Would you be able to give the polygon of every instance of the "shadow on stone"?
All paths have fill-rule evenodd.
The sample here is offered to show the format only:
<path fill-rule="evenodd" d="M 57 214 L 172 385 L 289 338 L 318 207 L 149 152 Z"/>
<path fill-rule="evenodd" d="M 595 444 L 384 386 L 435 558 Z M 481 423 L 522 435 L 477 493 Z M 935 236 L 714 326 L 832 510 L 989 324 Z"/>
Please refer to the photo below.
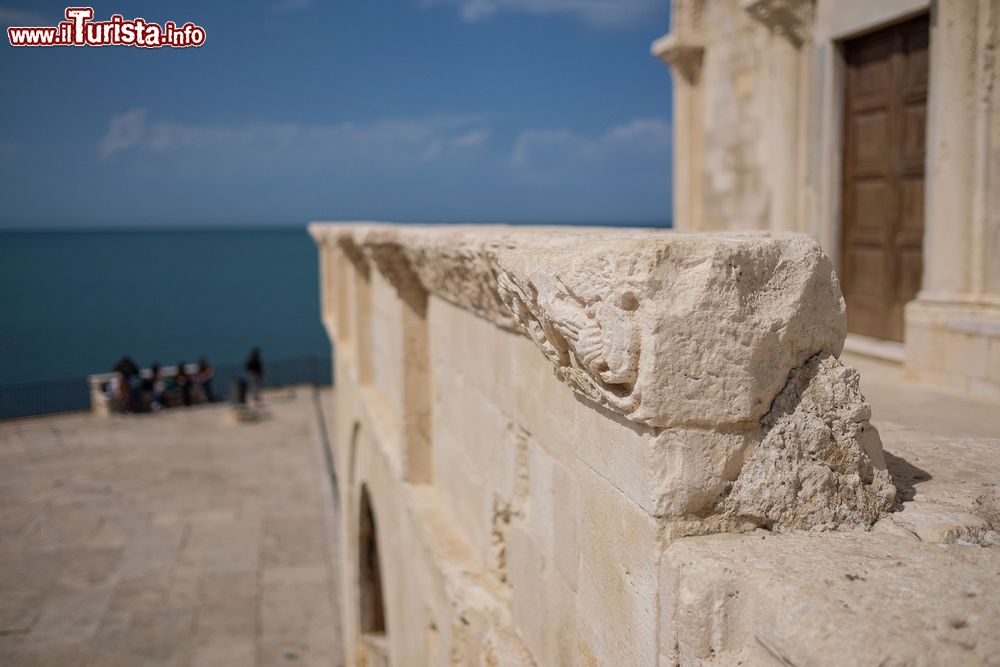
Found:
<path fill-rule="evenodd" d="M 930 473 L 915 466 L 901 457 L 897 456 L 886 450 L 884 451 L 887 468 L 897 489 L 897 503 L 913 500 L 915 493 L 915 487 L 918 483 L 932 479 Z"/>

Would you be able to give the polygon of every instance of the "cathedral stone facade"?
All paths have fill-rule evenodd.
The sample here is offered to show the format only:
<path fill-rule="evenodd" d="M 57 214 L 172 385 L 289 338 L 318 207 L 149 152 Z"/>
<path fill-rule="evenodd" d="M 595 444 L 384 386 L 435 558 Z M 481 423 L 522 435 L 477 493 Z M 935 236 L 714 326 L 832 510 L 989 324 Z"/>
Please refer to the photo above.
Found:
<path fill-rule="evenodd" d="M 1000 1 L 991 0 L 673 0 L 671 33 L 653 43 L 652 51 L 672 67 L 675 121 L 674 190 L 676 228 L 684 230 L 766 229 L 807 232 L 816 238 L 835 264 L 848 306 L 848 349 L 904 364 L 909 377 L 982 398 L 1000 398 L 1000 114 L 995 57 L 1000 27 Z"/>

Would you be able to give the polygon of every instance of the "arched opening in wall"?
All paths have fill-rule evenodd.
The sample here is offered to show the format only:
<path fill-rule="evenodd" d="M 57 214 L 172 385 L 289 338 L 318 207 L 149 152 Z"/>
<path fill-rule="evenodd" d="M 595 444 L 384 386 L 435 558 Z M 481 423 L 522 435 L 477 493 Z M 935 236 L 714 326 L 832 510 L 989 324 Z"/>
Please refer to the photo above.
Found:
<path fill-rule="evenodd" d="M 361 633 L 361 644 L 359 652 L 360 664 L 373 666 L 388 665 L 388 649 L 380 558 L 377 540 L 377 525 L 367 488 L 362 484 L 359 508 L 359 555 L 358 562 L 359 610 L 359 625 Z"/>

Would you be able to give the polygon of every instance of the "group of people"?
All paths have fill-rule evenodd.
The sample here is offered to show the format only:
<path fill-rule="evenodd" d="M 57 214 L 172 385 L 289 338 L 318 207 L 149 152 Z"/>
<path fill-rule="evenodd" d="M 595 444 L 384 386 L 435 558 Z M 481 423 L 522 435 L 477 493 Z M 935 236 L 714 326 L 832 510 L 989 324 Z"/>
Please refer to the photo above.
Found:
<path fill-rule="evenodd" d="M 113 366 L 114 375 L 105 388 L 108 397 L 116 400 L 121 412 L 144 412 L 148 410 L 157 411 L 172 405 L 189 406 L 197 402 L 213 402 L 217 399 L 214 387 L 215 370 L 205 357 L 201 357 L 192 372 L 184 361 L 178 362 L 172 374 L 165 374 L 159 362 L 153 362 L 148 372 L 144 373 L 127 354 Z M 260 392 L 263 382 L 263 366 L 260 349 L 255 347 L 248 358 L 245 367 L 248 378 L 246 382 L 255 401 L 260 401 Z"/>

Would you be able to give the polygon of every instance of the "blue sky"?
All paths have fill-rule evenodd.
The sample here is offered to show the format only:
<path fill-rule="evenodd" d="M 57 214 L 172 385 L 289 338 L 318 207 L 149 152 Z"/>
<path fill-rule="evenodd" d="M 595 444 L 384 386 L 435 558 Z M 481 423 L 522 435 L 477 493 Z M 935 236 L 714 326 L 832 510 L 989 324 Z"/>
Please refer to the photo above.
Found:
<path fill-rule="evenodd" d="M 373 219 L 436 222 L 551 222 L 664 223 L 671 214 L 670 78 L 667 68 L 648 54 L 651 41 L 668 30 L 668 0 L 272 0 L 238 3 L 120 1 L 93 5 L 98 21 L 116 13 L 160 23 L 192 21 L 206 28 L 208 41 L 199 49 L 76 48 L 14 49 L 4 41 L 0 60 L 0 227 L 188 226 L 299 225 L 315 219 Z M 0 25 L 56 25 L 66 4 L 0 0 Z"/>

